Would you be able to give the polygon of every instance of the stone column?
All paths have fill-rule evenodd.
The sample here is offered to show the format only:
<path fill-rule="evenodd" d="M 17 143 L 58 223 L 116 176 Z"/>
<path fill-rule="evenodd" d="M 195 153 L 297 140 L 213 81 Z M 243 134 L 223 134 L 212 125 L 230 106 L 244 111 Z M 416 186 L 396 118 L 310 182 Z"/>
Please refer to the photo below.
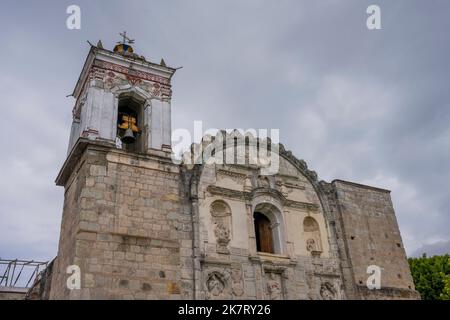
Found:
<path fill-rule="evenodd" d="M 88 90 L 87 99 L 85 103 L 82 107 L 80 121 L 80 135 L 91 139 L 95 139 L 98 137 L 107 140 L 114 141 L 116 134 L 117 108 L 117 100 L 111 92 L 106 92 L 102 89 L 97 87 L 90 87 Z"/>
<path fill-rule="evenodd" d="M 72 123 L 69 141 L 69 145 L 68 147 L 67 154 L 70 154 L 71 151 L 76 142 L 80 136 L 80 119 L 74 118 Z"/>
<path fill-rule="evenodd" d="M 170 101 L 166 100 L 165 100 L 163 101 L 162 102 L 162 149 L 168 151 L 172 150 L 171 149 L 171 131 L 172 133 L 171 126 L 171 105 Z"/>
<path fill-rule="evenodd" d="M 113 94 L 113 93 L 101 90 L 101 94 L 99 97 L 99 108 L 100 106 L 98 130 L 100 138 L 108 140 L 115 141 L 117 133 L 117 124 L 118 104 L 118 100 Z"/>
<path fill-rule="evenodd" d="M 163 142 L 163 108 L 164 106 L 161 100 L 155 99 L 151 99 L 151 119 L 150 136 L 150 140 L 149 147 L 152 149 L 161 150 Z"/>

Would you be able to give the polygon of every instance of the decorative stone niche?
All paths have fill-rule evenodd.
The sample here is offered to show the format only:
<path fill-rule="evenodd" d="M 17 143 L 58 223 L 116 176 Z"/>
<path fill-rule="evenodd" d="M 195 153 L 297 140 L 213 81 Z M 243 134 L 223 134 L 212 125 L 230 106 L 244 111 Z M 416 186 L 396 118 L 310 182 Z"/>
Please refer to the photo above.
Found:
<path fill-rule="evenodd" d="M 304 236 L 306 240 L 306 250 L 314 257 L 320 257 L 322 252 L 322 248 L 320 232 L 319 226 L 317 222 L 314 218 L 310 217 L 306 217 L 303 222 Z"/>
<path fill-rule="evenodd" d="M 216 247 L 216 252 L 223 254 L 229 254 L 228 246 L 231 239 L 231 232 L 232 220 L 231 210 L 227 203 L 222 200 L 216 200 L 211 204 L 210 211 L 212 219 L 212 223 L 217 246 Z"/>

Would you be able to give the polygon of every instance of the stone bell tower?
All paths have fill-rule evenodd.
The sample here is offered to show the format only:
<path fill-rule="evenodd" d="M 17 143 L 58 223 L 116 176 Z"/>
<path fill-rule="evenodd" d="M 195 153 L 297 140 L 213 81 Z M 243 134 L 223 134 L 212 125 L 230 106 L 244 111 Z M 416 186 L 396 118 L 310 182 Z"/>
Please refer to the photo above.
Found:
<path fill-rule="evenodd" d="M 116 45 L 112 51 L 105 49 L 101 42 L 91 47 L 73 93 L 75 104 L 67 158 L 56 180 L 56 184 L 65 188 L 64 204 L 58 253 L 54 266 L 50 295 L 51 299 L 161 299 L 189 297 L 191 280 L 191 221 L 185 217 L 180 199 L 180 168 L 171 162 L 171 79 L 176 69 L 167 66 L 163 59 L 158 65 L 133 52 L 132 41 L 123 33 L 123 40 Z M 73 266 L 80 271 L 80 288 L 69 288 L 67 281 L 78 275 L 67 273 Z"/>
<path fill-rule="evenodd" d="M 73 112 L 73 120 L 68 151 L 70 153 L 75 144 L 80 137 L 114 143 L 118 140 L 122 140 L 129 125 L 134 133 L 125 149 L 143 153 L 151 153 L 155 151 L 171 151 L 171 78 L 175 72 L 174 68 L 167 67 L 163 59 L 159 65 L 148 61 L 142 56 L 135 54 L 131 46 L 127 42 L 134 41 L 128 39 L 124 33 L 124 41 L 116 45 L 113 52 L 103 49 L 101 43 L 96 47 L 92 46 L 85 63 L 73 93 L 76 103 Z M 127 121 L 135 121 L 134 126 Z"/>

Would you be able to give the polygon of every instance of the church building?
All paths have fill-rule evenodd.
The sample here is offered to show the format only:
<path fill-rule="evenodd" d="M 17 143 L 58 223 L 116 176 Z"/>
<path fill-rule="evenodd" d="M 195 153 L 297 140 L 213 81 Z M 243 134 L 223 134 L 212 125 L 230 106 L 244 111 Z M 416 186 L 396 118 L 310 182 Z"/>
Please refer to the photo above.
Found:
<path fill-rule="evenodd" d="M 171 80 L 176 71 L 162 60 L 158 65 L 133 52 L 132 41 L 125 37 L 111 52 L 100 43 L 91 47 L 73 93 L 75 100 L 67 157 L 56 179 L 56 184 L 65 190 L 58 252 L 48 282 L 48 299 L 317 299 L 333 300 L 356 299 L 417 299 L 420 295 L 415 290 L 390 195 L 390 191 L 343 180 L 319 181 L 317 174 L 282 145 L 233 132 L 220 131 L 214 138 L 192 146 L 193 155 L 187 155 L 184 160 L 202 156 L 209 150 L 209 157 L 223 156 L 223 151 L 241 151 L 244 161 L 202 161 L 173 161 L 171 140 Z M 251 147 L 263 150 L 264 143 L 268 154 L 277 154 L 278 171 L 274 174 L 266 174 L 260 164 L 251 161 Z M 72 288 L 67 284 L 74 265 L 79 267 L 80 288 Z"/>

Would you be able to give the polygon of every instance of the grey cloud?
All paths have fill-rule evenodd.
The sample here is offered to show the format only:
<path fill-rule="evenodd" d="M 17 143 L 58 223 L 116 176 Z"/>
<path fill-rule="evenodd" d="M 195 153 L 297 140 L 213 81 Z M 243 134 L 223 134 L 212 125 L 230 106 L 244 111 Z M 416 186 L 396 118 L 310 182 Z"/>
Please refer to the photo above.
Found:
<path fill-rule="evenodd" d="M 424 245 L 413 252 L 411 256 L 415 257 L 419 257 L 423 254 L 425 254 L 430 257 L 436 255 L 441 255 L 450 254 L 450 241 L 441 241 L 436 243 L 428 244 Z"/>

